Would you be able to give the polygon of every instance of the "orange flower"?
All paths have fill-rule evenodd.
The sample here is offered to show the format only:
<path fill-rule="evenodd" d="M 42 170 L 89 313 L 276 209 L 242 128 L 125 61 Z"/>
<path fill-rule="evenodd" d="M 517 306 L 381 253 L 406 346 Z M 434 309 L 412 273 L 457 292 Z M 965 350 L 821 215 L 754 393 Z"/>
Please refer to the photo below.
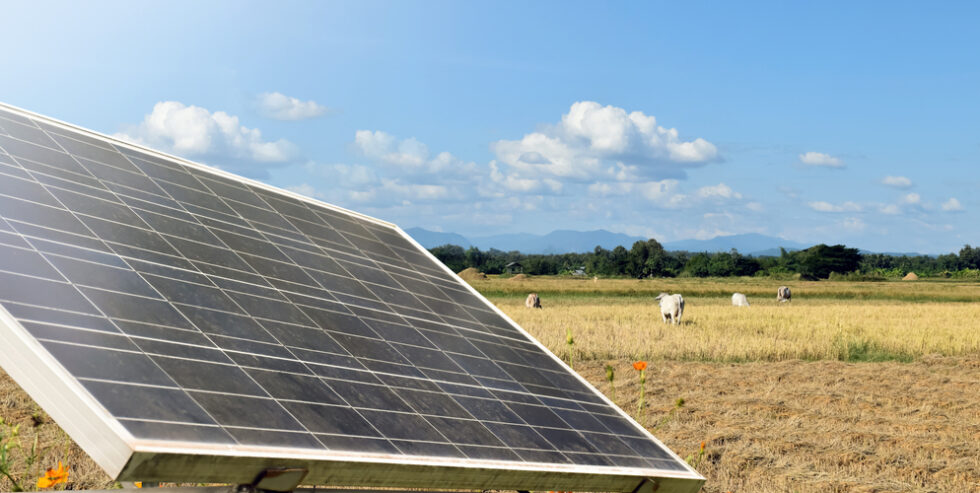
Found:
<path fill-rule="evenodd" d="M 703 452 L 705 448 L 706 444 L 706 441 L 702 441 L 700 445 L 700 451 Z"/>
<path fill-rule="evenodd" d="M 37 488 L 48 488 L 54 485 L 67 482 L 69 473 L 60 460 L 57 469 L 50 468 L 46 470 L 45 475 L 37 480 Z"/>
<path fill-rule="evenodd" d="M 647 363 L 644 361 L 638 361 L 634 363 L 633 364 L 634 369 L 640 371 L 644 371 L 647 367 Z"/>

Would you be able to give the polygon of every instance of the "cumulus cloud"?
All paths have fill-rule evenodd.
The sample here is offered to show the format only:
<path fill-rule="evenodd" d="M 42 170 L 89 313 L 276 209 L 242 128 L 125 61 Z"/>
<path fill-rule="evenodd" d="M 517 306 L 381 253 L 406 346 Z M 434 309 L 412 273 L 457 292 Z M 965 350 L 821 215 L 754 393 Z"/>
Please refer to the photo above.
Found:
<path fill-rule="evenodd" d="M 307 170 L 329 181 L 330 187 L 322 192 L 325 197 L 340 203 L 354 203 L 361 207 L 365 206 L 385 209 L 441 203 L 456 203 L 474 196 L 505 196 L 509 193 L 526 193 L 540 188 L 561 187 L 560 183 L 553 181 L 541 181 L 531 184 L 514 181 L 493 172 L 492 167 L 479 167 L 475 163 L 464 161 L 447 152 L 432 155 L 428 146 L 414 138 L 399 138 L 383 131 L 357 130 L 351 145 L 352 151 L 364 158 L 365 164 L 339 164 L 307 163 Z"/>
<path fill-rule="evenodd" d="M 304 101 L 294 97 L 290 97 L 278 92 L 260 94 L 256 101 L 259 111 L 262 115 L 272 119 L 292 121 L 314 118 L 323 115 L 330 110 L 326 107 L 321 105 L 312 100 Z"/>
<path fill-rule="evenodd" d="M 841 222 L 841 226 L 845 229 L 856 232 L 863 231 L 867 227 L 865 222 L 859 218 L 855 217 L 847 217 Z"/>
<path fill-rule="evenodd" d="M 804 164 L 811 166 L 838 168 L 843 168 L 844 164 L 842 160 L 836 157 L 823 153 L 810 151 L 799 155 L 799 161 Z"/>
<path fill-rule="evenodd" d="M 848 201 L 841 204 L 834 204 L 824 201 L 815 201 L 807 203 L 811 209 L 820 212 L 829 212 L 833 213 L 848 212 L 857 212 L 862 210 L 862 207 L 858 204 L 854 202 Z"/>
<path fill-rule="evenodd" d="M 633 192 L 635 184 L 631 182 L 596 182 L 588 185 L 587 190 L 590 195 L 600 197 L 614 197 L 627 195 Z"/>
<path fill-rule="evenodd" d="M 886 176 L 882 181 L 883 184 L 889 186 L 904 189 L 912 187 L 912 182 L 909 178 L 902 176 Z"/>
<path fill-rule="evenodd" d="M 719 183 L 718 185 L 701 187 L 697 192 L 697 195 L 702 198 L 742 199 L 741 193 L 736 192 L 724 183 Z"/>
<path fill-rule="evenodd" d="M 310 197 L 316 197 L 317 195 L 316 189 L 311 185 L 307 183 L 303 183 L 295 186 L 286 187 L 286 190 L 288 190 L 298 194 Z"/>
<path fill-rule="evenodd" d="M 945 202 L 941 206 L 942 210 L 950 212 L 963 211 L 964 209 L 960 202 L 955 198 L 951 198 Z"/>
<path fill-rule="evenodd" d="M 899 206 L 895 204 L 887 204 L 883 205 L 879 208 L 879 212 L 888 215 L 895 215 L 900 214 L 901 210 Z"/>
<path fill-rule="evenodd" d="M 432 179 L 458 179 L 462 177 L 472 178 L 478 171 L 475 163 L 462 160 L 447 152 L 441 152 L 432 157 L 427 145 L 414 138 L 400 139 L 383 131 L 357 130 L 352 145 L 356 152 L 373 161 L 388 166 L 388 174 L 395 176 L 413 175 L 417 178 Z"/>
<path fill-rule="evenodd" d="M 921 204 L 921 196 L 917 193 L 909 193 L 902 197 L 901 201 L 905 204 L 912 205 L 916 205 Z"/>
<path fill-rule="evenodd" d="M 715 185 L 700 187 L 692 193 L 685 193 L 681 190 L 680 181 L 673 179 L 667 179 L 656 181 L 634 182 L 611 181 L 595 182 L 586 187 L 589 197 L 620 199 L 632 196 L 642 197 L 654 205 L 666 209 L 688 209 L 700 206 L 713 206 L 743 199 L 742 195 L 723 183 Z M 756 209 L 762 206 L 755 204 Z"/>
<path fill-rule="evenodd" d="M 424 164 L 428 159 L 429 151 L 426 145 L 413 138 L 400 140 L 382 131 L 358 130 L 355 134 L 354 147 L 365 156 L 389 164 L 413 167 L 418 167 Z"/>
<path fill-rule="evenodd" d="M 117 138 L 178 155 L 194 158 L 202 158 L 246 174 L 265 175 L 265 168 L 255 166 L 256 162 L 267 165 L 290 162 L 296 154 L 296 147 L 287 140 L 281 139 L 274 141 L 265 140 L 259 130 L 246 127 L 240 123 L 239 118 L 221 111 L 211 112 L 207 109 L 174 101 L 166 101 L 155 104 L 151 113 L 147 115 L 141 123 L 124 128 L 122 132 L 115 134 Z"/>
<path fill-rule="evenodd" d="M 677 192 L 679 181 L 672 179 L 665 179 L 667 180 L 645 182 L 638 186 L 640 194 L 648 200 L 665 208 L 679 208 L 685 205 L 690 205 L 687 194 Z"/>
<path fill-rule="evenodd" d="M 500 168 L 496 161 L 489 162 L 490 178 L 492 182 L 500 186 L 506 191 L 520 193 L 539 193 L 546 192 L 557 193 L 562 191 L 564 185 L 561 181 L 551 178 L 522 178 L 518 174 L 510 173 L 504 173 Z M 503 194 L 490 192 L 491 195 L 501 195 Z"/>
<path fill-rule="evenodd" d="M 519 140 L 501 140 L 490 145 L 500 163 L 524 175 L 547 176 L 581 181 L 603 177 L 625 181 L 642 177 L 658 179 L 684 177 L 685 169 L 721 160 L 716 146 L 701 138 L 683 140 L 677 130 L 658 125 L 655 117 L 638 111 L 628 112 L 624 109 L 612 106 L 604 106 L 592 101 L 575 102 L 558 123 L 525 135 Z"/>

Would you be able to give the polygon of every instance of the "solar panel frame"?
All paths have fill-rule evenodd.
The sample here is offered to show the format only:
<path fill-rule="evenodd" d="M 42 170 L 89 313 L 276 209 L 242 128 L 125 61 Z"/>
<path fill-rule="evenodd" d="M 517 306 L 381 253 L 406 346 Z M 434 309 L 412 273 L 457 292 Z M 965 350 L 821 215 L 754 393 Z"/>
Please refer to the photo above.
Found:
<path fill-rule="evenodd" d="M 290 207 L 289 201 L 277 200 L 277 195 L 316 206 L 312 214 L 344 215 L 386 228 L 392 244 L 373 241 L 374 235 L 352 222 L 350 234 L 366 234 L 373 255 L 384 257 L 401 254 L 431 263 L 424 269 L 453 281 L 445 284 L 429 279 L 434 289 L 470 295 L 469 302 L 500 317 L 508 326 L 496 326 L 493 331 L 504 337 L 526 339 L 592 394 L 593 401 L 609 406 L 644 438 L 652 441 L 684 468 L 679 470 L 492 460 L 461 459 L 323 450 L 315 452 L 272 447 L 211 444 L 195 442 L 161 442 L 136 438 L 85 389 L 14 316 L 0 304 L 0 332 L 10 348 L 0 351 L 0 362 L 10 375 L 112 476 L 120 480 L 220 482 L 250 482 L 255 467 L 306 465 L 311 471 L 307 483 L 343 485 L 442 488 L 579 490 L 592 491 L 633 491 L 642 479 L 654 477 L 666 491 L 697 491 L 704 479 L 660 442 L 523 329 L 394 224 L 174 156 L 120 141 L 82 128 L 0 103 L 0 108 L 35 121 L 47 131 L 66 131 L 96 148 L 115 146 L 143 169 L 181 181 L 167 170 L 167 161 L 186 166 L 197 180 L 210 180 L 232 190 L 238 184 L 257 193 L 273 209 Z M 84 161 L 63 164 L 67 168 L 99 169 L 101 174 L 122 173 L 129 163 L 104 164 Z M 186 187 L 176 184 L 166 187 L 183 194 L 185 199 L 218 209 L 222 208 L 193 193 L 196 185 L 185 181 Z M 81 207 L 87 207 L 85 197 L 74 196 L 69 187 L 85 186 L 73 181 L 61 193 Z M 289 231 L 264 222 L 259 230 L 288 237 Z M 497 351 L 514 351 L 487 341 L 470 341 Z M 142 220 L 120 210 L 116 218 L 122 221 Z M 143 197 L 154 202 L 165 198 L 144 190 Z M 460 325 L 473 316 L 465 311 L 460 313 Z M 82 178 L 65 170 L 61 174 L 75 181 Z M 335 238 L 337 252 L 350 248 Z M 395 241 L 405 241 L 412 249 L 399 248 Z M 202 209 L 226 218 L 222 210 Z M 535 371 L 524 368 L 528 379 L 533 380 Z M 418 300 L 440 301 L 417 293 Z M 236 207 L 253 207 L 245 202 L 235 202 Z M 227 235 L 233 234 L 227 224 L 222 224 Z M 133 178 L 123 174 L 116 182 Z M 270 261 L 257 256 L 257 263 Z M 366 276 L 372 273 L 359 268 Z"/>

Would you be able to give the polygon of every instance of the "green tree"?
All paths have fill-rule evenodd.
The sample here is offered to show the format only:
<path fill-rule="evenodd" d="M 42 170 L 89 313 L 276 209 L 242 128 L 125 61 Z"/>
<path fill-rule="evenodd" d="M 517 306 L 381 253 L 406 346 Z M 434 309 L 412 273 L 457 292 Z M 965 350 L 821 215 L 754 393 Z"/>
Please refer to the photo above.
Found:
<path fill-rule="evenodd" d="M 456 245 L 444 245 L 430 249 L 431 253 L 454 272 L 458 272 L 466 268 L 466 256 L 463 248 Z"/>
<path fill-rule="evenodd" d="M 859 268 L 862 257 L 855 248 L 848 248 L 843 245 L 835 245 L 831 246 L 820 244 L 789 255 L 797 259 L 796 264 L 796 272 L 809 277 L 825 279 L 833 272 L 843 274 L 855 271 Z"/>
<path fill-rule="evenodd" d="M 960 265 L 964 268 L 976 269 L 980 269 L 980 247 L 972 247 L 967 243 L 959 252 Z"/>
<path fill-rule="evenodd" d="M 684 271 L 689 275 L 695 277 L 706 277 L 710 276 L 710 266 L 709 268 L 711 257 L 705 252 L 694 254 L 689 260 L 684 267 Z"/>

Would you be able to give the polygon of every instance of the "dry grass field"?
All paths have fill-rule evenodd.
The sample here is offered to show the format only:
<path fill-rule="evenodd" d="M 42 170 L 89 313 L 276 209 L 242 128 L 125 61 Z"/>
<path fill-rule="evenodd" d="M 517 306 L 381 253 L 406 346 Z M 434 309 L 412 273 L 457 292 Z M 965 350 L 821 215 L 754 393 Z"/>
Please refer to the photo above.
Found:
<path fill-rule="evenodd" d="M 980 492 L 980 284 L 946 281 L 905 283 L 785 282 L 755 279 L 723 280 L 632 280 L 532 279 L 520 280 L 492 279 L 470 281 L 499 307 L 567 362 L 572 350 L 576 369 L 607 395 L 613 396 L 604 367 L 608 364 L 615 368 L 615 400 L 677 453 L 692 460 L 708 479 L 704 492 Z M 681 325 L 663 325 L 654 296 L 662 291 L 683 293 L 687 305 Z M 638 374 L 630 365 L 635 360 L 649 360 L 644 410 L 638 409 Z M 539 292 L 544 309 L 528 310 L 522 304 L 527 292 Z M 775 300 L 776 287 L 785 284 L 793 290 L 793 302 L 778 304 Z M 744 308 L 730 306 L 732 292 L 746 293 L 752 306 Z M 567 329 L 572 331 L 574 346 L 566 344 Z M 702 440 L 706 449 L 699 461 L 698 452 Z"/>
<path fill-rule="evenodd" d="M 615 367 L 615 400 L 682 457 L 688 457 L 708 479 L 704 492 L 980 492 L 980 284 L 946 281 L 905 283 L 785 282 L 755 279 L 721 280 L 610 280 L 535 278 L 517 281 L 493 278 L 470 282 L 542 342 L 567 361 L 573 349 L 575 369 L 607 395 L 613 395 L 604 367 Z M 110 479 L 62 433 L 5 374 L 0 373 L 0 418 L 21 425 L 20 450 L 15 452 L 14 472 L 28 478 L 66 458 L 71 468 L 68 489 L 112 487 Z M 653 296 L 662 291 L 683 293 L 687 306 L 681 325 L 663 325 Z M 636 359 L 649 361 L 644 407 L 639 409 L 638 375 L 631 365 Z M 774 290 L 783 283 L 793 288 L 793 302 L 777 305 Z M 22 461 L 37 435 L 41 454 L 37 465 L 29 466 Z M 530 311 L 522 305 L 527 292 L 539 292 L 544 308 Z M 753 306 L 745 308 L 730 307 L 731 292 L 745 292 Z M 566 341 L 566 330 L 571 330 L 576 344 L 570 349 Z M 10 491 L 10 482 L 0 478 L 0 491 Z"/>

